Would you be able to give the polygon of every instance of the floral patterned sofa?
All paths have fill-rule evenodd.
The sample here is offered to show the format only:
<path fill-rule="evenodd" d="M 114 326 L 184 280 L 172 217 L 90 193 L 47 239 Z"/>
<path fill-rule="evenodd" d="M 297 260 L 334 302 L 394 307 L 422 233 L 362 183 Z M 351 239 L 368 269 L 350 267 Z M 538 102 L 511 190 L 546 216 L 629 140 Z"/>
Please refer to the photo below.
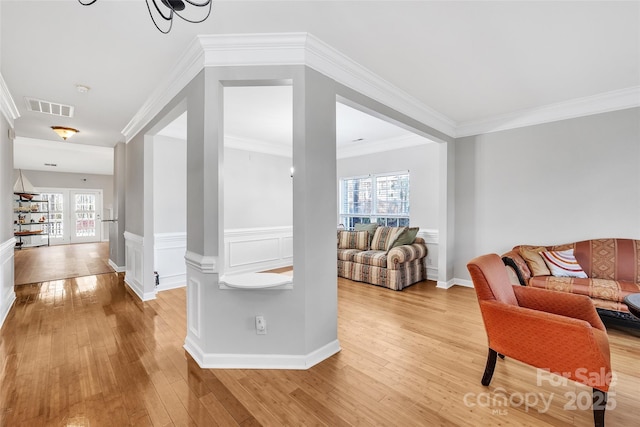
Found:
<path fill-rule="evenodd" d="M 425 259 L 427 254 L 427 247 L 423 238 L 417 237 L 418 227 L 379 227 L 367 224 L 365 228 L 354 231 L 338 231 L 338 239 L 337 260 L 339 277 L 385 287 L 394 290 L 400 290 L 415 283 L 426 279 Z"/>
<path fill-rule="evenodd" d="M 640 293 L 640 240 L 608 238 L 589 240 L 554 246 L 533 246 L 519 245 L 501 256 L 509 272 L 513 283 L 558 291 L 587 295 L 591 298 L 601 317 L 619 320 L 626 324 L 640 325 L 640 321 L 629 313 L 627 306 L 623 301 L 624 297 L 633 293 Z M 544 267 L 554 267 L 554 260 L 548 258 L 549 250 L 569 254 L 573 251 L 577 272 L 570 274 L 553 275 L 551 270 Z"/>

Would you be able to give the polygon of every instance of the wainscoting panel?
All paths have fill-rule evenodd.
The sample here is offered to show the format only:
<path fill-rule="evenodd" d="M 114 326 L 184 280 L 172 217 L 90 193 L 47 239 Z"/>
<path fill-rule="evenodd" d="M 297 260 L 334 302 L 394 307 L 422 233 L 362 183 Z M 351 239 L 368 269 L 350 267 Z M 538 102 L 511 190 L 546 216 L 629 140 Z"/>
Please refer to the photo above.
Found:
<path fill-rule="evenodd" d="M 263 271 L 292 265 L 293 259 L 293 244 L 292 227 L 266 227 L 264 228 L 236 229 L 225 231 L 225 263 L 224 274 Z"/>
<path fill-rule="evenodd" d="M 12 238 L 0 244 L 0 328 L 4 322 L 16 298 L 14 290 L 14 254 L 15 238 Z"/>
<path fill-rule="evenodd" d="M 143 237 L 127 232 L 124 233 L 125 243 L 125 259 L 126 263 L 125 270 L 125 282 L 134 293 L 142 300 L 152 299 L 155 296 L 148 296 L 145 298 L 143 283 L 143 261 L 144 257 L 143 244 Z"/>
<path fill-rule="evenodd" d="M 166 290 L 186 286 L 186 269 L 185 265 L 186 243 L 186 233 L 158 233 L 154 235 L 154 270 L 159 274 L 159 284 L 156 289 L 158 291 Z"/>
<path fill-rule="evenodd" d="M 428 253 L 426 259 L 427 279 L 438 281 L 438 262 L 439 240 L 439 231 L 436 229 L 421 229 L 418 234 L 418 236 L 424 239 L 428 249 Z"/>

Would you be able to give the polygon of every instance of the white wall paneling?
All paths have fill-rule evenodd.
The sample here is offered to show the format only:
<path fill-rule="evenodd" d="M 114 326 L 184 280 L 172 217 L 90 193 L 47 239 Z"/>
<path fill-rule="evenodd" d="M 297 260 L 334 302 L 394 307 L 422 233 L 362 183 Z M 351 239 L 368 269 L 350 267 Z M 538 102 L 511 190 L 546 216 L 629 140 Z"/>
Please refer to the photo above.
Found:
<path fill-rule="evenodd" d="M 289 226 L 283 227 L 271 227 L 225 230 L 225 274 L 265 271 L 276 268 L 290 266 L 293 262 L 293 229 Z"/>
<path fill-rule="evenodd" d="M 1 327 L 15 300 L 14 283 L 14 252 L 15 238 L 10 238 L 10 239 L 0 244 L 0 325 Z"/>
<path fill-rule="evenodd" d="M 125 244 L 125 259 L 126 263 L 125 270 L 125 282 L 134 293 L 143 301 L 151 300 L 155 298 L 155 292 L 149 293 L 144 293 L 143 278 L 144 252 L 143 237 L 129 232 L 124 232 Z"/>
<path fill-rule="evenodd" d="M 156 233 L 154 236 L 154 270 L 159 274 L 159 284 L 155 290 L 159 291 L 186 286 L 186 269 L 185 265 L 186 243 L 186 233 Z"/>
<path fill-rule="evenodd" d="M 439 240 L 438 236 L 439 234 L 437 229 L 421 229 L 417 236 L 424 239 L 428 249 L 426 260 L 427 279 L 438 281 L 438 260 Z"/>

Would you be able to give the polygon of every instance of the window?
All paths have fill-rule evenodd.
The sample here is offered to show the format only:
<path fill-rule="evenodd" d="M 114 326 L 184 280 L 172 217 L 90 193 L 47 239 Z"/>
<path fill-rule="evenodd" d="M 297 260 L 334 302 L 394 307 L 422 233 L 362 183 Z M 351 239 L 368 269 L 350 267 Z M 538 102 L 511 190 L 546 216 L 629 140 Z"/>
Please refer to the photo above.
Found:
<path fill-rule="evenodd" d="M 64 199 L 62 193 L 41 193 L 39 197 L 44 200 L 49 200 L 49 224 L 47 224 L 47 231 L 51 239 L 59 239 L 63 238 L 64 232 Z"/>
<path fill-rule="evenodd" d="M 362 177 L 340 178 L 340 222 L 348 229 L 353 229 L 357 223 L 377 223 L 382 226 L 409 226 L 409 172 L 388 174 L 378 174 Z"/>

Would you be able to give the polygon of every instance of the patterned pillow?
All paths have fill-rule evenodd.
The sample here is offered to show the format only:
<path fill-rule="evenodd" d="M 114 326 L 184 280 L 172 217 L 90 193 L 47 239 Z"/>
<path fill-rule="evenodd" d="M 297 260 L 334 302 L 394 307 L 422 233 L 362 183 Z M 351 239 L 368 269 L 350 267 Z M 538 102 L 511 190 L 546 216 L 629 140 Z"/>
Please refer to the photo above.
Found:
<path fill-rule="evenodd" d="M 408 227 L 378 227 L 375 232 L 374 236 L 371 243 L 371 250 L 379 250 L 388 251 L 392 246 L 398 235 Z"/>
<path fill-rule="evenodd" d="M 552 275 L 558 277 L 565 277 L 588 278 L 588 277 L 575 258 L 573 249 L 570 249 L 562 251 L 544 251 L 540 253 L 542 257 L 549 269 Z"/>
<path fill-rule="evenodd" d="M 340 231 L 338 238 L 338 249 L 350 249 L 369 250 L 369 233 L 366 231 Z"/>
<path fill-rule="evenodd" d="M 356 231 L 368 231 L 369 233 L 369 246 L 371 243 L 371 241 L 374 235 L 377 228 L 378 228 L 378 224 L 376 223 L 356 223 L 354 229 Z"/>
<path fill-rule="evenodd" d="M 531 276 L 546 276 L 551 275 L 550 271 L 540 253 L 548 250 L 542 246 L 538 247 L 528 246 L 519 246 L 519 253 L 525 261 L 531 272 Z"/>

